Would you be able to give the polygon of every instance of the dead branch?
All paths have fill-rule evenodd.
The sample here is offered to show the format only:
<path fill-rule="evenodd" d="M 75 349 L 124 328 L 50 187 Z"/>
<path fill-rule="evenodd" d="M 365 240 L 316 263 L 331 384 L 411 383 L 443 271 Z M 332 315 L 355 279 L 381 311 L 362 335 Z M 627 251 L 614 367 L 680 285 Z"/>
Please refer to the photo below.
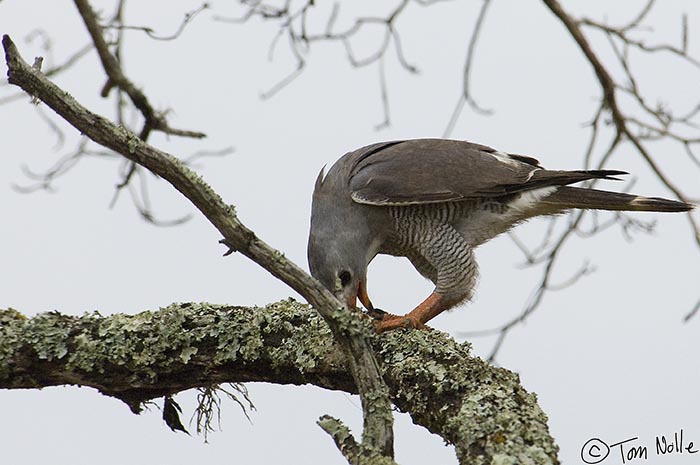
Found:
<path fill-rule="evenodd" d="M 123 72 L 118 57 L 111 52 L 108 44 L 104 37 L 104 28 L 100 25 L 96 14 L 87 0 L 75 0 L 76 6 L 87 28 L 106 74 L 108 79 L 103 87 L 102 96 L 106 97 L 113 88 L 117 88 L 126 93 L 134 105 L 143 115 L 145 122 L 138 136 L 145 141 L 152 130 L 157 130 L 168 134 L 187 137 L 203 138 L 206 134 L 196 131 L 183 130 L 171 128 L 168 124 L 164 114 L 155 110 L 144 93 L 133 84 Z M 119 10 L 121 15 L 121 7 Z"/>
<path fill-rule="evenodd" d="M 699 68 L 700 62 L 689 54 L 687 48 L 687 19 L 683 20 L 684 27 L 682 45 L 678 47 L 667 44 L 648 45 L 629 35 L 643 27 L 643 23 L 654 4 L 654 0 L 649 0 L 631 21 L 621 26 L 611 26 L 588 18 L 574 19 L 557 0 L 542 0 L 546 6 L 563 25 L 592 68 L 601 90 L 601 97 L 590 125 L 591 130 L 588 145 L 584 153 L 584 166 L 588 169 L 594 166 L 598 169 L 605 167 L 623 144 L 630 144 L 663 184 L 681 201 L 692 202 L 685 191 L 662 170 L 658 156 L 652 153 L 647 143 L 651 141 L 665 139 L 677 142 L 693 162 L 700 168 L 694 149 L 700 142 L 699 137 L 684 135 L 687 130 L 696 133 L 699 125 L 693 120 L 700 110 L 700 101 L 690 111 L 680 116 L 673 115 L 670 110 L 662 105 L 652 106 L 643 94 L 632 67 L 630 49 L 646 54 L 668 53 L 694 68 Z M 541 244 L 530 249 L 514 236 L 516 245 L 523 251 L 527 265 L 542 265 L 541 276 L 531 298 L 518 316 L 494 329 L 468 333 L 472 335 L 499 335 L 488 360 L 494 360 L 510 330 L 521 323 L 540 306 L 547 292 L 556 289 L 550 283 L 556 259 L 572 234 L 582 237 L 588 237 L 617 224 L 626 240 L 631 240 L 633 232 L 653 232 L 653 222 L 643 222 L 624 214 L 615 214 L 601 224 L 594 214 L 594 226 L 586 230 L 582 229 L 585 212 L 572 213 L 570 224 L 553 239 L 550 228 Z M 623 79 L 615 78 L 609 70 L 610 65 L 603 62 L 584 32 L 584 27 L 605 34 L 618 64 L 623 71 Z M 614 129 L 609 147 L 603 152 L 597 163 L 592 162 L 596 145 L 601 135 L 600 125 L 605 115 L 609 115 Z M 700 248 L 700 226 L 691 213 L 687 213 L 689 224 L 696 243 Z M 628 97 L 637 105 L 629 108 L 621 101 L 621 95 Z M 587 273 L 581 272 L 576 275 L 577 279 Z M 558 220 L 553 219 L 550 227 Z"/>
<path fill-rule="evenodd" d="M 403 69 L 412 74 L 418 73 L 418 68 L 407 60 L 402 44 L 401 36 L 397 29 L 396 23 L 412 2 L 424 7 L 447 0 L 420 1 L 400 0 L 397 6 L 384 16 L 358 16 L 350 26 L 342 30 L 336 29 L 336 22 L 341 9 L 338 3 L 334 5 L 324 27 L 316 31 L 310 31 L 308 18 L 316 4 L 313 0 L 309 0 L 294 10 L 290 2 L 285 2 L 281 7 L 258 0 L 240 0 L 247 11 L 240 17 L 215 16 L 216 20 L 237 24 L 247 22 L 255 18 L 278 23 L 280 28 L 271 43 L 269 55 L 272 56 L 281 38 L 286 38 L 296 63 L 293 70 L 268 89 L 260 94 L 262 99 L 270 98 L 289 85 L 302 74 L 310 57 L 312 46 L 318 43 L 341 43 L 349 64 L 358 68 L 376 64 L 379 75 L 379 83 L 384 119 L 374 127 L 381 130 L 390 124 L 388 90 L 384 68 L 389 50 L 393 47 L 398 62 Z M 360 54 L 353 46 L 353 40 L 361 34 L 369 26 L 380 27 L 383 31 L 382 37 L 369 53 Z"/>

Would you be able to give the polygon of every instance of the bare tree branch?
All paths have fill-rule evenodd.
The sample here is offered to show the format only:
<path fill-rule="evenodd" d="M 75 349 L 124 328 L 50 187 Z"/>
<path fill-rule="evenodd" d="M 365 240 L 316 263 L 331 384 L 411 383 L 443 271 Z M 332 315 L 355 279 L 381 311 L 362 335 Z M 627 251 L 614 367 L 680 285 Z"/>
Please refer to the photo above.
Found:
<path fill-rule="evenodd" d="M 219 21 L 234 23 L 243 23 L 257 17 L 264 20 L 278 22 L 280 29 L 272 41 L 270 51 L 271 58 L 280 40 L 286 37 L 293 57 L 296 63 L 292 71 L 267 90 L 261 93 L 261 98 L 265 99 L 270 98 L 289 85 L 301 75 L 306 66 L 313 44 L 323 42 L 338 42 L 342 44 L 349 63 L 354 67 L 363 67 L 376 64 L 379 70 L 379 82 L 385 119 L 374 127 L 381 130 L 390 124 L 389 118 L 388 87 L 385 81 L 385 60 L 389 50 L 393 45 L 397 61 L 403 69 L 412 74 L 418 73 L 418 68 L 409 62 L 403 49 L 401 37 L 395 24 L 411 3 L 416 3 L 421 6 L 426 6 L 446 0 L 428 1 L 400 0 L 395 8 L 384 16 L 358 16 L 351 25 L 343 30 L 336 30 L 336 22 L 340 12 L 339 4 L 334 4 L 324 28 L 316 32 L 309 31 L 308 16 L 316 4 L 313 0 L 307 0 L 298 8 L 292 9 L 291 2 L 285 2 L 281 7 L 259 0 L 241 0 L 247 11 L 240 17 L 233 17 L 214 16 Z M 376 26 L 383 29 L 382 37 L 371 52 L 360 55 L 353 46 L 353 39 L 359 36 L 369 26 Z"/>
<path fill-rule="evenodd" d="M 681 201 L 688 201 L 687 197 L 675 183 L 661 171 L 660 166 L 642 142 L 642 138 L 633 132 L 629 126 L 630 121 L 618 103 L 616 92 L 618 85 L 593 50 L 589 42 L 582 32 L 578 22 L 571 17 L 561 6 L 557 0 L 542 0 L 545 4 L 564 25 L 583 53 L 593 68 L 602 90 L 602 101 L 612 117 L 617 133 L 616 137 L 628 139 L 636 149 L 639 155 L 644 159 L 660 181 Z M 691 213 L 688 216 L 696 241 L 700 247 L 700 228 L 693 218 Z"/>
<path fill-rule="evenodd" d="M 70 56 L 63 62 L 57 65 L 49 67 L 44 67 L 43 74 L 48 77 L 50 77 L 60 73 L 71 67 L 77 63 L 93 49 L 92 44 L 88 44 L 77 51 Z M 19 92 L 0 98 L 0 105 L 12 102 L 20 99 L 26 97 L 27 93 Z M 9 84 L 6 82 L 0 82 L 0 87 L 1 87 Z"/>
<path fill-rule="evenodd" d="M 146 26 L 133 26 L 121 24 L 115 25 L 109 25 L 104 29 L 135 30 L 144 32 L 149 38 L 160 41 L 171 41 L 177 39 L 182 34 L 189 23 L 198 15 L 203 11 L 209 9 L 210 5 L 204 2 L 201 6 L 189 12 L 185 13 L 183 20 L 175 31 L 169 35 L 162 36 L 156 33 L 153 28 Z"/>
<path fill-rule="evenodd" d="M 152 130 L 158 130 L 168 134 L 188 137 L 201 138 L 206 137 L 204 133 L 186 130 L 174 129 L 169 126 L 162 112 L 156 111 L 143 92 L 130 81 L 122 71 L 119 61 L 111 52 L 103 34 L 104 28 L 99 24 L 97 16 L 87 0 L 75 0 L 75 4 L 87 28 L 104 69 L 108 77 L 107 83 L 103 86 L 102 95 L 107 96 L 112 88 L 117 88 L 125 92 L 144 117 L 145 123 L 138 137 L 145 141 Z"/>
<path fill-rule="evenodd" d="M 44 76 L 51 76 L 68 69 L 90 51 L 97 50 L 108 78 L 102 93 L 105 98 L 114 87 L 114 93 L 117 122 L 126 127 L 133 127 L 136 120 L 128 122 L 124 112 L 129 109 L 135 109 L 143 118 L 143 125 L 139 133 L 141 138 L 145 140 L 154 129 L 169 135 L 200 138 L 206 136 L 201 132 L 171 128 L 167 122 L 167 111 L 157 111 L 150 103 L 145 94 L 132 83 L 123 73 L 121 67 L 122 44 L 124 31 L 138 28 L 125 26 L 124 19 L 125 0 L 118 0 L 115 14 L 104 25 L 98 24 L 98 19 L 87 0 L 76 3 L 93 41 L 87 46 L 80 49 L 59 65 L 50 67 L 44 72 Z M 120 180 L 116 185 L 115 191 L 110 207 L 119 199 L 122 190 L 126 190 L 134 206 L 145 221 L 157 226 L 167 226 L 178 225 L 188 220 L 188 214 L 174 219 L 159 219 L 148 199 L 148 185 L 144 183 L 146 175 L 138 164 L 126 163 L 121 166 Z M 91 150 L 85 140 L 78 143 L 75 149 L 62 157 L 51 167 L 42 173 L 34 170 L 24 169 L 26 175 L 32 182 L 29 186 L 15 185 L 16 190 L 27 193 L 39 190 L 52 190 L 55 181 L 75 166 L 87 155 L 103 156 L 110 157 L 109 151 L 99 151 Z M 53 132 L 57 134 L 57 146 L 62 146 L 65 138 L 61 130 L 37 105 L 37 112 Z M 184 19 L 172 38 L 179 36 L 185 28 L 198 14 L 209 7 L 206 3 L 198 8 L 185 14 Z M 37 30 L 29 37 L 40 37 L 43 42 L 43 48 L 49 55 L 49 61 L 53 61 L 50 53 L 54 44 L 43 30 Z M 0 99 L 0 104 L 14 101 L 26 94 L 19 93 Z M 107 30 L 116 30 L 116 37 L 108 40 L 103 32 Z M 129 185 L 132 180 L 142 181 L 137 185 Z M 165 40 L 169 37 L 152 37 Z"/>
<path fill-rule="evenodd" d="M 700 162 L 693 151 L 694 146 L 700 143 L 700 138 L 683 135 L 676 127 L 688 128 L 696 131 L 699 125 L 692 120 L 700 110 L 700 101 L 688 113 L 679 117 L 674 116 L 663 105 L 651 106 L 643 95 L 631 66 L 629 48 L 645 53 L 667 52 L 697 69 L 700 63 L 688 54 L 687 45 L 676 47 L 667 44 L 650 46 L 629 36 L 630 32 L 639 29 L 653 6 L 655 0 L 649 0 L 631 21 L 619 27 L 613 27 L 588 19 L 577 20 L 567 13 L 557 0 L 542 1 L 564 26 L 591 66 L 601 89 L 600 101 L 590 125 L 591 129 L 588 145 L 584 153 L 584 166 L 588 169 L 594 165 L 601 170 L 624 143 L 630 143 L 637 153 L 647 164 L 659 180 L 681 201 L 690 202 L 689 196 L 661 169 L 661 164 L 647 146 L 648 141 L 667 139 L 679 143 L 692 161 L 700 168 Z M 507 335 L 513 328 L 521 323 L 540 306 L 547 292 L 560 288 L 551 284 L 555 261 L 572 234 L 582 237 L 588 237 L 614 225 L 618 225 L 625 238 L 631 240 L 633 232 L 649 232 L 653 230 L 653 222 L 643 222 L 621 213 L 613 214 L 609 220 L 599 223 L 597 214 L 591 214 L 595 225 L 587 230 L 581 229 L 586 212 L 576 212 L 565 229 L 552 235 L 553 228 L 558 219 L 552 219 L 548 231 L 540 245 L 531 250 L 511 233 L 511 238 L 524 255 L 527 265 L 543 265 L 542 273 L 531 297 L 518 316 L 496 328 L 464 334 L 474 336 L 498 335 L 488 359 L 494 361 Z M 606 34 L 611 49 L 624 74 L 625 83 L 621 83 L 612 76 L 607 65 L 601 60 L 583 31 L 584 26 Z M 593 158 L 601 132 L 601 122 L 606 114 L 610 114 L 613 130 L 611 143 L 595 164 Z M 700 226 L 690 212 L 687 216 L 696 243 L 700 248 Z M 618 98 L 620 94 L 631 98 L 638 106 L 628 111 Z M 588 273 L 589 269 L 585 266 L 575 276 L 574 281 Z M 682 42 L 686 45 L 687 37 L 684 29 Z M 696 313 L 691 311 L 686 319 Z M 564 284 L 572 284 L 570 279 Z"/>
<path fill-rule="evenodd" d="M 684 317 L 684 321 L 686 322 L 693 318 L 698 311 L 700 311 L 700 300 L 698 300 L 689 313 Z"/>
<path fill-rule="evenodd" d="M 239 251 L 306 298 L 328 322 L 336 338 L 348 357 L 348 363 L 361 395 L 364 416 L 363 455 L 393 457 L 393 421 L 387 388 L 382 378 L 368 339 L 372 333 L 372 326 L 342 304 L 326 289 L 278 251 L 270 247 L 239 221 L 232 206 L 228 205 L 198 176 L 175 157 L 150 146 L 126 128 L 117 126 L 106 119 L 85 109 L 73 98 L 24 62 L 9 36 L 5 35 L 2 42 L 5 50 L 9 81 L 43 102 L 90 139 L 118 153 L 162 177 L 191 201 L 224 237 L 221 242 L 227 245 L 231 251 Z"/>
<path fill-rule="evenodd" d="M 472 65 L 476 50 L 476 48 L 491 0 L 482 0 L 482 4 L 468 43 L 467 52 L 463 74 L 463 83 L 461 92 L 443 135 L 443 137 L 449 137 L 452 133 L 457 122 L 462 113 L 465 103 L 469 105 L 474 111 L 483 115 L 490 115 L 494 111 L 482 107 L 477 103 L 472 94 L 470 89 L 472 70 Z"/>

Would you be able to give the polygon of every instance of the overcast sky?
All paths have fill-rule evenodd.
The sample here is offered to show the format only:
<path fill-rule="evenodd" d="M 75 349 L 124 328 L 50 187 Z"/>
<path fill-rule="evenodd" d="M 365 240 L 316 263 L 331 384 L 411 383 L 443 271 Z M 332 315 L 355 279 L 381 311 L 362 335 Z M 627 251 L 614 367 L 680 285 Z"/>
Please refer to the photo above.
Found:
<path fill-rule="evenodd" d="M 176 42 L 151 41 L 138 32 L 128 33 L 124 51 L 126 72 L 159 109 L 170 109 L 169 122 L 175 127 L 207 132 L 203 142 L 153 135 L 152 144 L 182 158 L 199 151 L 236 148 L 229 157 L 203 159 L 197 170 L 262 238 L 304 267 L 311 191 L 319 169 L 345 152 L 378 140 L 442 136 L 460 89 L 466 46 L 480 1 L 445 2 L 426 8 L 412 3 L 397 24 L 407 60 L 421 71 L 415 76 L 400 68 L 392 51 L 386 60 L 392 126 L 377 132 L 374 127 L 383 120 L 377 67 L 351 69 L 340 43 L 314 46 L 302 76 L 273 98 L 263 101 L 258 97 L 291 71 L 295 63 L 283 39 L 270 63 L 267 50 L 277 28 L 254 21 L 240 26 L 213 21 L 214 14 L 239 15 L 235 2 L 213 1 Z M 658 221 L 654 235 L 637 234 L 629 243 L 615 227 L 591 239 L 573 238 L 555 276 L 561 283 L 588 261 L 596 270 L 570 289 L 548 294 L 542 307 L 510 335 L 497 358 L 500 365 L 519 373 L 526 389 L 537 394 L 565 463 L 579 465 L 581 446 L 593 436 L 611 444 L 636 437 L 656 464 L 694 464 L 697 456 L 654 457 L 654 436 L 680 431 L 700 449 L 699 392 L 700 315 L 685 325 L 682 320 L 700 296 L 700 254 L 683 215 L 637 214 L 634 218 Z M 88 311 L 133 313 L 187 300 L 260 306 L 295 294 L 240 254 L 223 258 L 216 231 L 170 187 L 148 176 L 151 202 L 158 217 L 168 220 L 192 212 L 193 219 L 180 227 L 158 228 L 142 221 L 125 191 L 110 210 L 120 160 L 87 158 L 54 183 L 55 192 L 18 193 L 12 185 L 31 186 L 22 166 L 41 173 L 77 146 L 79 134 L 41 108 L 65 133 L 62 145 L 34 107 L 24 99 L 0 107 L 0 307 L 13 307 L 30 316 L 50 309 L 73 315 Z M 224 403 L 222 430 L 204 444 L 203 438 L 169 432 L 156 408 L 136 417 L 124 405 L 87 387 L 0 392 L 0 463 L 15 464 L 281 463 L 342 464 L 344 460 L 314 421 L 322 414 L 336 415 L 359 432 L 362 417 L 357 397 L 316 388 L 249 384 L 256 408 L 249 423 L 234 403 Z M 472 89 L 481 104 L 495 111 L 489 118 L 466 110 L 451 136 L 537 157 L 549 168 L 580 169 L 588 133 L 583 124 L 592 117 L 599 91 L 590 69 L 561 26 L 540 2 L 493 1 L 474 64 Z M 507 237 L 500 237 L 477 251 L 482 275 L 474 302 L 435 319 L 433 326 L 463 340 L 463 332 L 491 328 L 518 314 L 539 278 L 538 270 L 522 269 L 523 256 Z M 56 64 L 89 41 L 72 2 L 10 1 L 0 2 L 0 33 L 10 34 L 27 60 L 42 54 L 52 63 L 39 38 L 24 40 L 39 28 L 53 39 L 51 53 Z M 400 313 L 409 310 L 433 288 L 403 259 L 379 257 L 370 269 L 369 292 L 377 306 Z M 661 54 L 656 61 L 638 61 L 640 82 L 654 104 L 660 100 L 683 111 L 698 101 L 699 70 L 677 66 Z M 396 415 L 396 460 L 402 464 L 456 463 L 452 449 L 403 415 Z M 54 80 L 89 108 L 111 118 L 115 102 L 98 98 L 105 79 L 94 53 Z M 659 4 L 650 16 L 656 30 L 644 38 L 680 41 L 680 12 L 688 12 L 690 50 L 698 53 L 699 3 L 681 0 Z M 126 3 L 129 23 L 148 26 L 165 35 L 176 29 L 184 13 L 197 7 L 200 2 L 179 0 L 159 11 L 151 1 Z M 663 169 L 697 199 L 699 174 L 677 144 L 652 145 Z M 607 167 L 633 172 L 636 193 L 671 197 L 632 148 L 625 146 Z M 627 2 L 615 12 L 607 1 L 562 1 L 571 11 L 614 22 L 629 19 L 643 2 Z M 355 1 L 352 12 L 343 2 L 338 27 L 351 22 L 355 11 L 387 9 Z M 546 223 L 534 222 L 518 229 L 519 237 L 535 245 Z M 370 55 L 377 33 L 370 30 L 355 43 L 358 51 Z M 476 355 L 487 356 L 494 339 L 470 337 Z M 177 396 L 188 418 L 196 402 L 191 392 Z M 321 20 L 330 12 L 327 4 L 317 1 Z M 618 447 L 604 463 L 620 463 Z M 111 13 L 113 1 L 93 3 Z M 0 97 L 17 91 L 4 85 Z"/>

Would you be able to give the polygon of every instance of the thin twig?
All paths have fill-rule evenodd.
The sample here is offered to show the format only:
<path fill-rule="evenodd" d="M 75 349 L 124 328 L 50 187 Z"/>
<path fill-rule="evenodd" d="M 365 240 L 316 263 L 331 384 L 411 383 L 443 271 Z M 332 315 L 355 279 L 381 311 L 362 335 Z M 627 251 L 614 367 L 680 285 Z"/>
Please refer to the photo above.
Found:
<path fill-rule="evenodd" d="M 107 25 L 104 29 L 132 30 L 144 32 L 149 38 L 160 41 L 171 41 L 177 39 L 184 31 L 189 23 L 194 20 L 197 15 L 203 11 L 210 8 L 209 3 L 203 3 L 201 6 L 189 12 L 185 13 L 183 20 L 175 31 L 169 35 L 162 36 L 155 33 L 153 28 L 146 26 L 134 26 L 119 24 Z"/>
<path fill-rule="evenodd" d="M 470 37 L 468 44 L 463 74 L 463 79 L 462 90 L 458 100 L 443 133 L 443 137 L 449 137 L 453 131 L 466 103 L 476 112 L 483 115 L 489 115 L 493 113 L 493 110 L 482 107 L 477 103 L 472 94 L 470 88 L 472 72 L 472 66 L 476 48 L 491 0 L 482 0 L 482 4 Z"/>

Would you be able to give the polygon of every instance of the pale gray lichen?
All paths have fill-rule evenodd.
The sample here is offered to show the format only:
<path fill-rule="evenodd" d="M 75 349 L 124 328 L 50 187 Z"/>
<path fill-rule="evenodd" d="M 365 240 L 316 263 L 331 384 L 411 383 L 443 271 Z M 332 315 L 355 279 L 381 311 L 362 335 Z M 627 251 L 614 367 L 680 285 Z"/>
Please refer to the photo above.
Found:
<path fill-rule="evenodd" d="M 123 399 L 136 411 L 142 401 L 193 387 L 254 380 L 282 383 L 311 383 L 328 388 L 355 392 L 355 387 L 327 325 L 312 308 L 290 299 L 259 308 L 252 308 L 196 303 L 173 304 L 158 310 L 129 315 L 119 314 L 103 316 L 96 312 L 74 317 L 51 312 L 28 318 L 11 309 L 0 311 L 0 388 L 39 387 L 60 384 L 80 384 L 94 386 L 102 392 Z M 469 343 L 457 344 L 448 335 L 435 331 L 394 331 L 371 338 L 393 401 L 402 410 L 410 413 L 414 420 L 454 445 L 460 462 L 474 464 L 556 464 L 557 448 L 548 433 L 546 417 L 536 403 L 536 396 L 523 390 L 516 374 L 494 367 L 471 355 Z M 335 316 L 365 334 L 369 322 L 358 318 L 346 311 Z"/>
<path fill-rule="evenodd" d="M 557 448 L 551 440 L 546 424 L 547 418 L 537 405 L 535 396 L 523 390 L 516 375 L 504 369 L 493 367 L 469 354 L 469 344 L 456 345 L 447 335 L 434 331 L 397 331 L 380 337 L 375 345 L 380 354 L 390 387 L 397 405 L 407 405 L 414 420 L 443 437 L 447 442 L 455 445 L 458 456 L 463 463 L 488 464 L 495 457 L 517 457 L 516 463 L 523 463 L 524 449 L 532 463 L 547 464 L 557 463 Z"/>

